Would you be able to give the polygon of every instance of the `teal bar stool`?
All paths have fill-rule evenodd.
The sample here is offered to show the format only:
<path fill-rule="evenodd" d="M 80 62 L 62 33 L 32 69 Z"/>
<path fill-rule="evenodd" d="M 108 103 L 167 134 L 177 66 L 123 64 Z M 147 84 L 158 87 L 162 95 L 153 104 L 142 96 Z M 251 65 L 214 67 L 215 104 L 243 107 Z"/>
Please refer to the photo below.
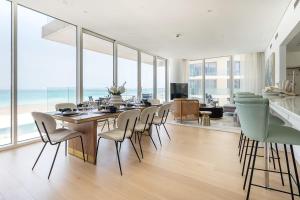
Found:
<path fill-rule="evenodd" d="M 281 177 L 282 185 L 284 185 L 284 181 L 282 171 L 278 147 L 277 143 L 275 143 L 275 148 L 274 150 L 273 145 L 272 143 L 270 144 L 271 156 L 269 161 L 270 163 L 272 158 L 273 167 L 276 171 L 276 164 L 275 160 L 277 160 Z M 253 146 L 250 145 L 249 147 L 249 142 L 251 142 L 251 140 L 245 136 L 244 136 L 242 131 L 241 130 L 241 135 L 243 138 L 241 147 L 242 145 L 242 151 L 240 157 L 240 162 L 241 162 L 243 157 L 244 157 L 242 171 L 242 176 L 244 175 L 244 171 L 246 162 L 247 156 L 250 156 L 250 154 L 248 154 L 248 148 Z M 283 120 L 276 116 L 269 113 L 269 123 L 271 124 L 284 125 L 285 123 Z M 250 103 L 248 104 L 260 102 L 262 101 L 262 98 L 247 98 L 249 99 L 243 98 L 239 98 L 242 100 L 246 103 Z M 276 154 L 276 158 L 274 154 L 274 152 Z M 245 148 L 245 153 L 243 153 L 244 151 Z M 257 156 L 262 157 L 264 156 L 259 156 L 259 155 Z"/>
<path fill-rule="evenodd" d="M 292 178 L 294 179 L 298 189 L 298 197 L 300 194 L 299 180 L 298 175 L 294 153 L 292 145 L 300 145 L 300 131 L 297 130 L 290 127 L 274 124 L 269 123 L 269 103 L 268 99 L 257 99 L 255 103 L 253 100 L 251 101 L 248 99 L 241 99 L 236 102 L 236 104 L 241 123 L 241 127 L 245 135 L 253 141 L 249 158 L 248 165 L 244 182 L 244 190 L 246 185 L 248 174 L 250 170 L 251 160 L 252 164 L 248 187 L 247 195 L 246 199 L 248 200 L 250 195 L 251 187 L 256 186 L 266 188 L 265 186 L 260 185 L 252 183 L 254 171 L 259 170 L 278 173 L 279 172 L 266 169 L 259 169 L 255 168 L 255 164 L 257 156 L 258 144 L 260 142 L 275 143 L 282 144 L 284 147 L 285 156 L 286 160 L 287 170 L 284 174 L 288 175 L 289 184 L 290 188 L 290 192 L 284 191 L 277 189 L 269 187 L 267 189 L 290 194 L 292 200 L 294 197 L 292 182 Z M 295 174 L 295 178 L 292 176 L 288 157 L 286 145 L 290 145 L 291 152 L 293 165 Z"/>
<path fill-rule="evenodd" d="M 243 155 L 243 151 L 245 147 L 246 138 L 244 136 L 242 130 L 241 132 L 238 145 L 239 153 L 238 155 L 240 156 L 240 162 L 241 162 Z M 283 120 L 276 116 L 270 113 L 269 118 L 270 123 L 279 125 L 283 125 L 286 123 Z M 250 99 L 246 102 L 254 101 L 255 103 L 256 99 L 262 99 L 263 97 L 259 95 L 251 95 L 249 96 L 243 96 L 237 97 L 233 100 L 238 101 L 240 99 Z M 274 159 L 273 153 L 274 155 L 273 148 L 272 144 L 270 145 L 271 147 L 272 151 L 272 156 Z M 278 155 L 278 148 L 276 143 L 275 146 L 277 153 Z M 275 162 L 273 162 L 274 168 L 276 168 L 275 166 Z M 248 146 L 247 144 L 246 148 Z"/>

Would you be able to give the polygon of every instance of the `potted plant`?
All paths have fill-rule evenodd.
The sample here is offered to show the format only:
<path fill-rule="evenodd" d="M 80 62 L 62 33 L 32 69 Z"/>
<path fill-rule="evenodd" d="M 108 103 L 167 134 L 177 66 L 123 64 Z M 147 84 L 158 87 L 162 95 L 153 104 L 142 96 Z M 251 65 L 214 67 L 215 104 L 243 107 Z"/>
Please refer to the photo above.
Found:
<path fill-rule="evenodd" d="M 125 86 L 126 82 L 125 82 L 120 86 L 119 87 L 115 84 L 109 88 L 107 88 L 108 90 L 108 94 L 109 92 L 110 98 L 109 103 L 115 106 L 115 107 L 119 107 L 122 103 L 123 105 L 123 100 L 121 94 L 122 94 L 126 91 Z"/>

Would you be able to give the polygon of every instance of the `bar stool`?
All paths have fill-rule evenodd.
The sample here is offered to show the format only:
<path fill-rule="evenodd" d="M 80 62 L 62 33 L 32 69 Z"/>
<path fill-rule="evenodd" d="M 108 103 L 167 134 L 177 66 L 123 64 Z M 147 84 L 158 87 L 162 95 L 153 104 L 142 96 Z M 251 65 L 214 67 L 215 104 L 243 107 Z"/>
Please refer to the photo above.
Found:
<path fill-rule="evenodd" d="M 238 112 L 240 117 L 241 127 L 244 134 L 252 140 L 252 145 L 250 154 L 248 164 L 247 170 L 244 182 L 244 190 L 246 185 L 248 174 L 251 169 L 248 187 L 247 195 L 246 199 L 248 200 L 250 195 L 251 187 L 256 186 L 279 192 L 287 193 L 291 195 L 291 199 L 294 199 L 294 195 L 292 183 L 292 176 L 288 157 L 286 145 L 290 145 L 291 152 L 295 175 L 296 183 L 298 190 L 298 196 L 300 193 L 300 188 L 298 175 L 294 153 L 292 145 L 300 145 L 300 131 L 297 130 L 290 127 L 279 125 L 269 123 L 269 103 L 268 99 L 259 99 L 254 103 L 253 101 L 250 103 L 249 99 L 241 99 L 236 102 Z M 276 143 L 284 145 L 284 149 L 286 160 L 287 172 L 282 173 L 288 175 L 290 190 L 290 192 L 284 191 L 277 189 L 269 187 L 267 188 L 264 186 L 252 183 L 254 171 L 257 170 L 263 170 L 255 168 L 255 164 L 257 156 L 258 144 L 259 142 Z M 269 169 L 264 169 L 265 171 L 278 173 L 277 171 L 267 170 Z M 253 158 L 252 165 L 251 163 L 252 157 Z M 250 164 L 252 166 L 250 169 Z"/>
<path fill-rule="evenodd" d="M 277 160 L 279 168 L 279 172 L 281 176 L 282 185 L 284 185 L 284 181 L 282 171 L 278 147 L 277 143 L 274 144 L 275 145 L 275 149 L 274 150 L 273 145 L 271 142 L 270 144 L 271 156 L 269 160 L 270 163 L 272 158 L 273 167 L 276 171 L 276 167 L 275 160 Z M 251 142 L 251 140 L 245 136 L 242 137 L 244 137 L 242 147 L 241 146 L 242 150 L 240 157 L 240 162 L 242 161 L 243 155 L 244 157 L 242 171 L 242 176 L 244 175 L 244 171 L 246 162 L 247 156 L 250 156 L 250 154 L 248 154 L 248 148 L 251 147 L 249 148 L 253 147 L 251 145 L 249 146 L 249 142 Z M 269 113 L 269 124 L 282 125 L 286 124 L 285 123 L 285 122 L 278 117 L 273 115 Z M 245 102 L 248 103 L 248 104 L 261 102 L 262 98 L 239 98 Z M 264 156 L 256 155 L 259 157 L 263 157 Z M 276 158 L 274 154 L 274 152 L 276 154 Z M 239 99 L 235 99 L 238 101 L 239 101 Z M 260 148 L 264 148 L 262 147 L 257 147 Z M 245 153 L 243 153 L 244 151 L 245 148 Z M 246 142 L 247 140 L 247 144 Z"/>

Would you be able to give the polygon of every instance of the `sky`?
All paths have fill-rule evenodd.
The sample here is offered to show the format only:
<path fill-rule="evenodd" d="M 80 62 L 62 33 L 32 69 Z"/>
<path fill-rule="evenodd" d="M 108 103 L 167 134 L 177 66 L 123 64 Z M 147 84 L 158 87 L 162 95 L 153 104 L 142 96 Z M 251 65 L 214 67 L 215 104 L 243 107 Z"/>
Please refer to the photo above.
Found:
<path fill-rule="evenodd" d="M 55 42 L 42 38 L 42 27 L 49 22 L 52 18 L 18 5 L 18 90 L 29 89 L 40 89 L 65 87 L 75 87 L 76 83 L 76 47 Z M 89 50 L 83 50 L 83 68 L 84 88 L 103 88 L 111 86 L 113 81 L 113 56 Z M 0 89 L 10 89 L 10 40 L 11 42 L 10 31 L 11 27 L 10 23 L 10 3 L 4 0 L 0 0 L 0 65 L 1 69 L 0 78 Z M 118 67 L 119 85 L 126 81 L 126 88 L 137 88 L 137 61 L 120 58 L 118 60 L 119 69 Z M 153 82 L 151 72 L 153 75 L 153 69 L 151 65 L 142 63 L 142 87 L 149 88 L 153 87 Z M 74 26 L 74 33 L 72 37 L 76 38 L 76 32 Z M 158 81 L 158 87 L 165 86 Z"/>

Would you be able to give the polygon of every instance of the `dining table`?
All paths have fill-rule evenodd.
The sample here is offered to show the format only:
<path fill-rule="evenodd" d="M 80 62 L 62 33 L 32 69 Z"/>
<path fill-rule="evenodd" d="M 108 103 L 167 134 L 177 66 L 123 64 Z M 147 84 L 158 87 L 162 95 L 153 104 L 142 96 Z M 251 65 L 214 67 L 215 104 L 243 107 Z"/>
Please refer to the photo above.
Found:
<path fill-rule="evenodd" d="M 120 113 L 124 112 L 124 111 L 132 109 L 137 109 L 142 110 L 147 107 L 139 105 L 132 107 L 119 109 L 115 112 L 111 112 L 108 110 L 103 110 L 93 109 L 81 111 L 77 111 L 76 113 L 68 115 L 64 115 L 63 113 L 59 112 L 54 112 L 50 113 L 53 117 L 55 119 L 63 122 L 64 127 L 73 130 L 83 133 L 83 142 L 86 161 L 93 164 L 96 164 L 96 158 L 97 136 L 98 132 L 97 131 L 98 126 L 98 122 L 107 119 L 112 118 L 116 119 Z M 80 139 L 76 138 L 68 141 L 68 154 L 83 159 L 82 153 L 82 149 Z"/>

